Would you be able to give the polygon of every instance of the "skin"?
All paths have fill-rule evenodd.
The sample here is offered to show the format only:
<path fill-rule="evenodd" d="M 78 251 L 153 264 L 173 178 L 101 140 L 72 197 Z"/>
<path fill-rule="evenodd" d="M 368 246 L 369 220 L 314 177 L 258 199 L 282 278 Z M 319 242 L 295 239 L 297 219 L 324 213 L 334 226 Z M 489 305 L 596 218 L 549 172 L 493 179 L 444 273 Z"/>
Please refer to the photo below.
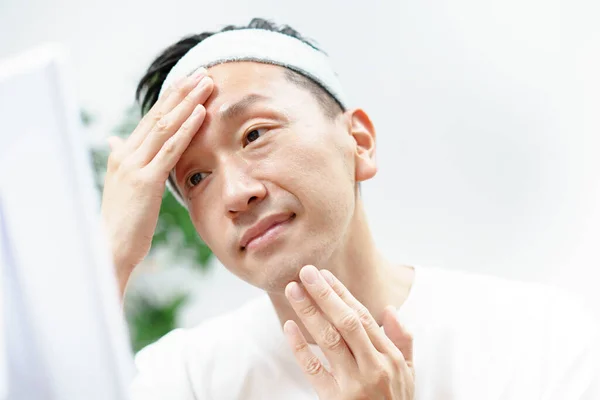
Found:
<path fill-rule="evenodd" d="M 378 253 L 369 230 L 357 183 L 371 179 L 377 172 L 375 157 L 375 130 L 367 114 L 362 109 L 351 109 L 333 118 L 326 116 L 312 93 L 286 80 L 281 67 L 251 62 L 236 62 L 218 65 L 177 83 L 160 99 L 125 142 L 112 138 L 103 202 L 102 214 L 109 237 L 122 294 L 132 271 L 148 253 L 157 221 L 161 198 L 169 171 L 175 169 L 177 183 L 184 196 L 193 223 L 201 237 L 225 266 L 243 280 L 264 290 L 269 294 L 297 359 L 322 399 L 357 399 L 362 398 L 411 399 L 413 390 L 412 337 L 399 325 L 392 310 L 401 305 L 407 296 L 413 279 L 413 268 L 392 265 Z M 268 246 L 243 248 L 240 241 L 249 227 L 275 213 L 288 219 Z M 318 343 L 332 363 L 332 371 L 326 371 L 310 353 L 305 343 Z M 304 300 L 296 301 L 292 293 L 305 293 Z M 313 265 L 330 270 L 320 273 Z M 383 324 L 386 335 L 378 328 Z"/>
<path fill-rule="evenodd" d="M 300 272 L 301 285 L 291 281 L 286 290 L 290 303 L 331 364 L 331 368 L 327 370 L 308 348 L 306 339 L 295 322 L 287 321 L 284 325 L 284 330 L 297 361 L 316 390 L 320 399 L 414 399 L 414 378 L 412 337 L 401 325 L 396 316 L 396 309 L 392 306 L 385 307 L 383 314 L 383 333 L 370 313 L 329 270 L 318 271 L 315 266 L 305 266 Z"/>

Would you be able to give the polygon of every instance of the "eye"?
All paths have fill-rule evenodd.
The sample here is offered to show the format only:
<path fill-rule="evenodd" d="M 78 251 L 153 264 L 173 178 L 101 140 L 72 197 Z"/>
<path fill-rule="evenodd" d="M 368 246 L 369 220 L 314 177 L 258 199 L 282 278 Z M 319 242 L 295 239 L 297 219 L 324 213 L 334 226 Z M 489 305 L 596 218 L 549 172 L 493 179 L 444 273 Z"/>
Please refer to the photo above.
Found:
<path fill-rule="evenodd" d="M 186 181 L 186 185 L 189 187 L 193 187 L 197 185 L 206 177 L 207 173 L 202 173 L 198 172 L 189 176 L 187 180 Z"/>
<path fill-rule="evenodd" d="M 248 145 L 250 143 L 255 141 L 260 138 L 260 136 L 264 134 L 265 133 L 267 129 L 263 128 L 261 129 L 254 129 L 248 132 L 245 137 L 244 142 L 244 146 Z"/>

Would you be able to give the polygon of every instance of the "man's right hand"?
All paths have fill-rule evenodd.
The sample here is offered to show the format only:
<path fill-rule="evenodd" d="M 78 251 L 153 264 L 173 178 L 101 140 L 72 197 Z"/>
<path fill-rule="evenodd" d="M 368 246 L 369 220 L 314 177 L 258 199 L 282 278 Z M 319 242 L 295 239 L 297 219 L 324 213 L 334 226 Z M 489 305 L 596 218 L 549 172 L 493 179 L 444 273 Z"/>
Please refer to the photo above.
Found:
<path fill-rule="evenodd" d="M 132 134 L 125 141 L 113 136 L 109 140 L 111 151 L 108 161 L 102 200 L 102 217 L 112 254 L 121 293 L 123 295 L 128 280 L 134 268 L 145 258 L 149 251 L 158 220 L 160 207 L 168 176 L 203 123 L 206 113 L 203 104 L 212 92 L 214 84 L 204 68 L 191 76 L 182 79 L 170 86 L 140 122 Z"/>

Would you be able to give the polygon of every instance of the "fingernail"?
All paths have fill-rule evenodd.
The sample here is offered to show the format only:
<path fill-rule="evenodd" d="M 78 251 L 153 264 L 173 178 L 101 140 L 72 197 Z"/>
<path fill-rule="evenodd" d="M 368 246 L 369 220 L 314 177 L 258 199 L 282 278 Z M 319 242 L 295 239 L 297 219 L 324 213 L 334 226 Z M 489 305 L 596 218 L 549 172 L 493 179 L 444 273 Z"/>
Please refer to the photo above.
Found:
<path fill-rule="evenodd" d="M 333 286 L 334 282 L 333 276 L 331 272 L 327 270 L 320 270 L 321 274 L 330 286 Z"/>
<path fill-rule="evenodd" d="M 115 139 L 112 137 L 108 137 L 107 140 L 109 147 L 111 151 L 116 147 L 115 144 Z"/>
<path fill-rule="evenodd" d="M 298 331 L 298 328 L 295 323 L 294 324 L 291 320 L 287 320 L 289 321 L 286 321 L 283 328 L 284 328 L 284 332 L 289 335 L 296 335 Z"/>
<path fill-rule="evenodd" d="M 202 78 L 197 85 L 198 88 L 203 89 L 207 86 L 209 85 L 209 78 L 208 80 L 206 76 Z"/>
<path fill-rule="evenodd" d="M 194 109 L 192 114 L 194 115 L 198 115 L 200 112 L 203 106 L 199 104 L 200 105 L 197 105 Z"/>
<path fill-rule="evenodd" d="M 298 283 L 294 282 L 293 281 L 290 285 L 290 296 L 296 301 L 300 301 L 304 300 L 305 296 L 303 289 L 302 289 Z"/>
<path fill-rule="evenodd" d="M 201 80 L 205 75 L 206 77 L 207 72 L 206 68 L 201 67 L 194 72 L 192 76 L 195 81 L 197 82 Z"/>
<path fill-rule="evenodd" d="M 318 270 L 313 266 L 306 266 L 301 270 L 300 275 L 300 279 L 301 277 L 302 281 L 308 284 L 313 284 L 317 282 L 318 276 L 317 278 Z"/>

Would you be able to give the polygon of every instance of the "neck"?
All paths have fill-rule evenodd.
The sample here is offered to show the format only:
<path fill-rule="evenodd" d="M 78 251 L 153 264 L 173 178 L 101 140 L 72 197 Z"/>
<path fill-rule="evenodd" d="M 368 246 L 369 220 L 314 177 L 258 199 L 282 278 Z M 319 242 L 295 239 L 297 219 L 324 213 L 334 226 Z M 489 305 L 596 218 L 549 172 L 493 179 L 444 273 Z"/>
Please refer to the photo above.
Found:
<path fill-rule="evenodd" d="M 411 267 L 394 265 L 390 263 L 380 254 L 375 245 L 369 228 L 362 203 L 359 196 L 357 202 L 357 209 L 348 229 L 349 233 L 338 249 L 328 261 L 326 265 L 315 265 L 319 269 L 328 269 L 344 284 L 357 300 L 363 304 L 370 312 L 381 326 L 381 318 L 384 308 L 389 305 L 400 307 L 407 297 L 412 284 L 414 271 Z M 283 294 L 277 293 L 268 293 L 282 325 L 286 320 L 293 320 L 297 323 L 305 337 L 310 343 L 314 343 L 314 341 L 303 325 Z"/>

